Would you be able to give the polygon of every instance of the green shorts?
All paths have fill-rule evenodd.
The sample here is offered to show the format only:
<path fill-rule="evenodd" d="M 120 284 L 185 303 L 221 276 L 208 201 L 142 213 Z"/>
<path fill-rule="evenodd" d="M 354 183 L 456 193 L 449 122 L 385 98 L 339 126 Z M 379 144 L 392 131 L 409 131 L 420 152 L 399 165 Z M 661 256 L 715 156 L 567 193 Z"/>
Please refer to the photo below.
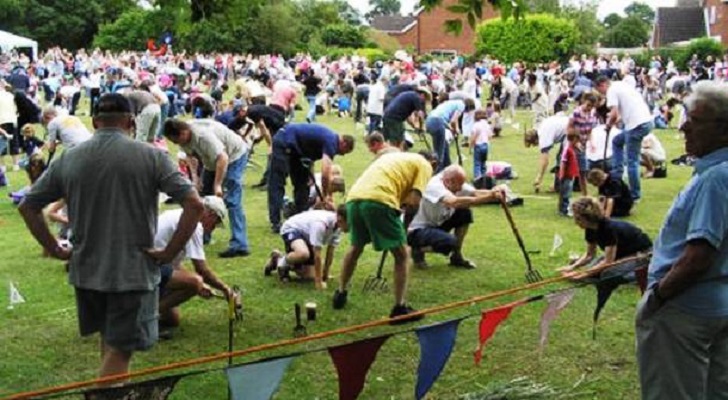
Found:
<path fill-rule="evenodd" d="M 399 211 L 378 202 L 366 200 L 354 200 L 346 203 L 347 213 L 347 221 L 350 231 L 351 245 L 358 247 L 363 247 L 370 242 L 376 251 L 392 250 L 406 245 L 406 233 Z"/>
<path fill-rule="evenodd" d="M 158 288 L 152 291 L 108 292 L 102 292 L 86 289 L 76 288 L 76 299 L 80 332 L 83 337 L 99 331 L 105 343 L 117 350 L 128 352 L 139 350 L 148 350 L 155 344 L 158 338 Z"/>
<path fill-rule="evenodd" d="M 393 119 L 387 118 L 383 118 L 383 128 L 382 133 L 385 139 L 386 140 L 391 143 L 403 143 L 405 136 L 405 127 L 404 122 Z"/>

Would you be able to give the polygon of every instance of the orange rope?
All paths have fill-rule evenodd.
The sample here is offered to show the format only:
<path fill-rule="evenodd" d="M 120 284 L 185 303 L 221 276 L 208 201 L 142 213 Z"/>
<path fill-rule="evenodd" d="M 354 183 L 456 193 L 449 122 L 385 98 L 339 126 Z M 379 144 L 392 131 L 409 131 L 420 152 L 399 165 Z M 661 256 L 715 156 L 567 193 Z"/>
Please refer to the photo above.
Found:
<path fill-rule="evenodd" d="M 597 269 L 592 269 L 576 274 L 553 277 L 545 280 L 468 299 L 420 310 L 410 314 L 368 322 L 352 326 L 340 328 L 303 337 L 254 346 L 242 350 L 221 353 L 149 368 L 122 374 L 108 376 L 25 392 L 12 395 L 4 400 L 16 400 L 53 394 L 96 385 L 105 384 L 158 373 L 224 360 L 233 357 L 239 357 L 250 354 L 322 339 L 337 335 L 347 334 L 378 326 L 388 325 L 393 321 L 398 321 L 417 316 L 438 313 L 498 298 L 568 280 L 596 275 L 606 269 L 631 261 L 648 258 L 651 254 L 646 254 L 619 260 L 605 265 Z M 511 304 L 518 304 L 523 301 L 517 301 Z"/>

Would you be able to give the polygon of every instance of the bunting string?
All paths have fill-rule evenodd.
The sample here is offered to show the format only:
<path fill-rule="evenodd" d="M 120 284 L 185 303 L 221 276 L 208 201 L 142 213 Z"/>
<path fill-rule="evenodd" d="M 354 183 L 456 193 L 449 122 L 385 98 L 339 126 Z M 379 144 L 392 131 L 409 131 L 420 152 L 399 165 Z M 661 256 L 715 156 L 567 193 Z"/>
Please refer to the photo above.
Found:
<path fill-rule="evenodd" d="M 245 349 L 205 356 L 157 366 L 121 374 L 102 377 L 18 393 L 6 398 L 6 400 L 17 400 L 45 396 L 77 389 L 110 384 L 116 382 L 210 363 L 284 347 L 291 346 L 339 335 L 349 334 L 376 327 L 388 325 L 392 322 L 411 318 L 414 316 L 435 314 L 492 300 L 558 283 L 562 283 L 585 278 L 596 276 L 608 269 L 619 266 L 625 263 L 650 258 L 652 253 L 649 253 L 623 259 L 581 272 L 577 272 L 554 277 L 537 282 L 502 290 L 460 301 L 445 304 L 423 309 L 413 313 L 393 318 L 385 318 L 356 325 L 336 329 L 298 338 L 289 339 L 260 345 L 252 346 Z M 530 302 L 535 298 L 520 301 Z"/>

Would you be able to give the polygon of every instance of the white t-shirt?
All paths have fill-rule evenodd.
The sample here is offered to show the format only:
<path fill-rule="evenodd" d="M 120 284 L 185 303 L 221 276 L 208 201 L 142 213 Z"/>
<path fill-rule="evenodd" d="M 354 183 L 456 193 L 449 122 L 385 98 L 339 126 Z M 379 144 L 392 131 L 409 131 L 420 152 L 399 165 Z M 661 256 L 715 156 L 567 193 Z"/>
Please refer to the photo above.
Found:
<path fill-rule="evenodd" d="M 666 152 L 664 148 L 659 140 L 655 134 L 651 133 L 643 137 L 641 152 L 648 155 L 655 161 L 664 162 L 666 159 Z"/>
<path fill-rule="evenodd" d="M 285 221 L 281 228 L 280 233 L 283 236 L 289 233 L 298 232 L 303 235 L 310 245 L 314 247 L 323 247 L 327 245 L 336 246 L 339 244 L 341 232 L 336 225 L 337 216 L 335 212 L 323 210 L 311 210 L 297 214 Z"/>
<path fill-rule="evenodd" d="M 566 115 L 554 115 L 542 121 L 537 131 L 538 139 L 538 145 L 541 152 L 548 152 L 554 145 L 562 142 L 566 136 L 569 121 L 569 117 Z"/>
<path fill-rule="evenodd" d="M 616 126 L 611 129 L 609 140 L 606 137 L 606 126 L 602 124 L 597 126 L 593 129 L 586 147 L 588 160 L 594 162 L 600 161 L 604 159 L 604 151 L 605 143 L 607 146 L 607 159 L 611 158 L 612 154 L 612 139 L 621 132 Z"/>
<path fill-rule="evenodd" d="M 53 143 L 59 140 L 66 150 L 91 138 L 91 134 L 81 120 L 74 116 L 66 115 L 62 115 L 56 117 L 48 123 L 47 128 L 49 142 Z"/>
<path fill-rule="evenodd" d="M 626 130 L 631 130 L 642 124 L 652 121 L 652 116 L 648 107 L 642 96 L 634 88 L 623 82 L 612 82 L 607 92 L 607 107 L 611 108 L 616 106 L 623 122 Z"/>
<path fill-rule="evenodd" d="M 475 145 L 477 145 L 485 143 L 485 144 L 489 143 L 489 137 L 493 136 L 493 132 L 492 128 L 488 122 L 486 118 L 478 121 L 473 124 L 471 136 L 475 137 Z"/>
<path fill-rule="evenodd" d="M 157 229 L 154 241 L 155 248 L 165 248 L 171 239 L 176 230 L 183 211 L 182 209 L 174 209 L 163 212 L 158 218 Z M 187 242 L 184 248 L 180 253 L 176 255 L 172 263 L 173 267 L 178 267 L 185 258 L 196 260 L 205 260 L 205 254 L 203 244 L 203 229 L 202 224 L 198 223 L 193 234 Z"/>
<path fill-rule="evenodd" d="M 369 95 L 367 105 L 367 113 L 380 116 L 383 115 L 384 100 L 386 93 L 386 88 L 380 81 L 372 86 L 371 84 L 369 91 Z"/>
<path fill-rule="evenodd" d="M 547 112 L 548 108 L 548 98 L 546 93 L 542 84 L 537 82 L 535 85 L 528 87 L 528 91 L 531 97 L 532 103 L 532 110 L 536 113 L 543 113 Z M 535 98 L 538 96 L 538 99 Z M 537 99 L 534 101 L 532 100 Z"/>
<path fill-rule="evenodd" d="M 464 184 L 460 192 L 454 194 L 446 188 L 443 182 L 443 174 L 441 173 L 431 178 L 426 187 L 421 200 L 419 208 L 407 231 L 413 231 L 417 229 L 429 227 L 438 227 L 450 219 L 455 212 L 455 208 L 446 207 L 442 203 L 442 199 L 449 195 L 466 196 L 473 195 L 476 189 L 470 184 Z"/>

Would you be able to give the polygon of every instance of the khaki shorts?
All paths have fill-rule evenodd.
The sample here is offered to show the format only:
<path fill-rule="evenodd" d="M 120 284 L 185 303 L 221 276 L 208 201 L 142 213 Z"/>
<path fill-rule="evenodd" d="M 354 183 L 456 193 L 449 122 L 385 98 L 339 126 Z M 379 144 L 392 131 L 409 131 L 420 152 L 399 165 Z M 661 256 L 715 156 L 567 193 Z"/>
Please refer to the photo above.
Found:
<path fill-rule="evenodd" d="M 381 203 L 365 200 L 355 200 L 346 203 L 347 213 L 347 223 L 350 229 L 351 245 L 358 247 L 364 247 L 367 243 L 372 243 L 375 250 L 378 251 L 390 250 L 405 246 L 406 242 L 406 232 L 398 211 Z"/>
<path fill-rule="evenodd" d="M 102 292 L 88 289 L 76 288 L 76 297 L 80 334 L 84 336 L 99 332 L 105 344 L 117 350 L 128 352 L 139 350 L 148 350 L 155 344 L 158 338 L 158 288 L 152 291 L 110 292 Z"/>

